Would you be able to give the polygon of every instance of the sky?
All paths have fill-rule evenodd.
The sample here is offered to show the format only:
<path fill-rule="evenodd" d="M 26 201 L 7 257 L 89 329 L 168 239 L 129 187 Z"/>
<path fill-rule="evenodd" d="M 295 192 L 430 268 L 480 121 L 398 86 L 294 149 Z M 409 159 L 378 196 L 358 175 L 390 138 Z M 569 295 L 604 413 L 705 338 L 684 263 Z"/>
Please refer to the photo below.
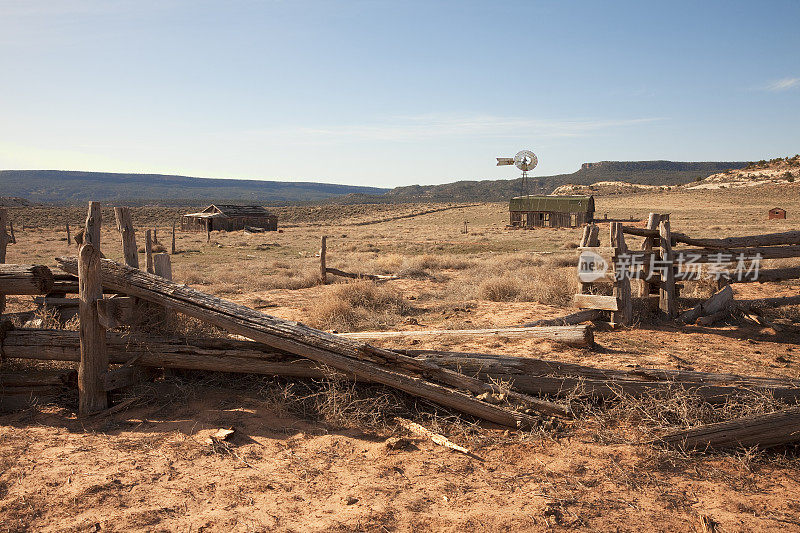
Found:
<path fill-rule="evenodd" d="M 756 160 L 800 153 L 800 1 L 669 1 L 395 1 L 85 0 L 0 0 L 0 169 L 50 169 L 179 174 L 189 176 L 323 182 L 383 187 L 444 183 L 464 179 L 510 179 L 518 176 L 516 168 L 495 166 L 495 157 L 510 157 L 523 148 L 533 150 L 540 159 L 533 176 L 573 172 L 584 162 L 607 160 Z"/>

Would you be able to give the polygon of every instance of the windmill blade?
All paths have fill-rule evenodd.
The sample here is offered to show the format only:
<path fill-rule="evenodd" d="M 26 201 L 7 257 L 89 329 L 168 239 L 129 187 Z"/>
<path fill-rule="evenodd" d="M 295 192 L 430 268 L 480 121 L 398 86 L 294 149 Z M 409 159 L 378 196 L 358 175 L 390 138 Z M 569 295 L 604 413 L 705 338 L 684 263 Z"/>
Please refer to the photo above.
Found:
<path fill-rule="evenodd" d="M 497 166 L 509 165 L 513 165 L 514 163 L 514 158 L 496 158 L 497 160 Z"/>

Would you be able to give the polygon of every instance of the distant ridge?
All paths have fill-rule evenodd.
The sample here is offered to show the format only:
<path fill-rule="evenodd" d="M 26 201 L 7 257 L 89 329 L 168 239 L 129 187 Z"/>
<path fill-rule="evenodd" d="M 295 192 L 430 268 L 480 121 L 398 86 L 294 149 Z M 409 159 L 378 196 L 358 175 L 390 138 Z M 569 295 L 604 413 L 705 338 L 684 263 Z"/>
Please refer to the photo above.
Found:
<path fill-rule="evenodd" d="M 392 189 L 307 182 L 290 182 L 202 178 L 156 174 L 133 174 L 47 170 L 0 170 L 0 188 L 4 195 L 20 197 L 39 203 L 74 204 L 90 200 L 107 201 L 123 201 L 130 205 L 143 204 L 176 205 L 211 203 L 247 203 L 269 205 L 306 202 L 363 203 L 444 202 L 504 201 L 522 192 L 520 179 L 460 181 L 439 185 L 412 185 Z M 748 162 L 603 161 L 583 164 L 575 173 L 549 176 L 531 176 L 526 193 L 549 194 L 558 187 L 568 184 L 585 185 L 606 181 L 615 181 L 647 185 L 670 186 L 703 180 L 710 175 L 747 166 Z"/>
<path fill-rule="evenodd" d="M 657 160 L 659 161 L 603 161 L 583 164 L 579 170 L 571 174 L 563 174 L 548 176 L 538 176 L 534 175 L 529 178 L 527 193 L 534 194 L 549 194 L 558 187 L 568 184 L 587 185 L 602 181 L 617 181 L 647 185 L 668 186 L 684 184 L 730 169 L 741 169 L 749 164 L 745 162 L 682 162 Z M 393 201 L 452 201 L 459 202 L 482 201 L 503 201 L 522 192 L 521 178 L 506 180 L 460 181 L 441 185 L 423 186 L 418 185 L 396 188 L 383 195 L 382 199 Z M 349 197 L 342 197 L 335 201 L 347 201 Z"/>
<path fill-rule="evenodd" d="M 381 195 L 389 190 L 384 188 L 355 186 L 309 182 L 290 182 L 202 178 L 172 175 L 152 174 L 134 174 L 49 170 L 2 170 L 0 174 L 0 188 L 5 196 L 23 197 L 33 202 L 65 204 L 81 203 L 89 200 L 106 201 L 124 201 L 129 204 L 157 203 L 161 205 L 175 205 L 214 202 L 269 204 L 321 201 L 332 197 L 356 193 L 374 195 Z"/>

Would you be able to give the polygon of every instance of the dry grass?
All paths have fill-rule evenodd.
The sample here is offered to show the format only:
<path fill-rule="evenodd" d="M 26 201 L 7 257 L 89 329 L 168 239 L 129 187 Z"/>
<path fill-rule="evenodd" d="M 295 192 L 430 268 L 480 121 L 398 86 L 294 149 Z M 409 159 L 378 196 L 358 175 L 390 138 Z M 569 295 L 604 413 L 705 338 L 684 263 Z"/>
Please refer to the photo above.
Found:
<path fill-rule="evenodd" d="M 320 328 L 341 331 L 349 331 L 368 328 L 379 328 L 394 325 L 411 312 L 413 308 L 404 298 L 400 292 L 385 285 L 380 285 L 371 281 L 359 280 L 348 283 L 330 286 L 323 300 L 311 312 L 308 319 L 310 324 Z"/>

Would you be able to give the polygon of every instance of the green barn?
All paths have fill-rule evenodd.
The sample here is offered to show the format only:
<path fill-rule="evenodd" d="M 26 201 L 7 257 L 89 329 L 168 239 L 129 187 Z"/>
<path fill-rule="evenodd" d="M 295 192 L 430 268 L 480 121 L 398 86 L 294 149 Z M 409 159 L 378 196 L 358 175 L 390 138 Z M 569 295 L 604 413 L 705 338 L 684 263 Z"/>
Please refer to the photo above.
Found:
<path fill-rule="evenodd" d="M 510 214 L 510 225 L 518 227 L 576 227 L 581 226 L 592 221 L 594 217 L 595 206 L 593 196 L 544 196 L 529 195 L 511 198 L 509 206 Z"/>

